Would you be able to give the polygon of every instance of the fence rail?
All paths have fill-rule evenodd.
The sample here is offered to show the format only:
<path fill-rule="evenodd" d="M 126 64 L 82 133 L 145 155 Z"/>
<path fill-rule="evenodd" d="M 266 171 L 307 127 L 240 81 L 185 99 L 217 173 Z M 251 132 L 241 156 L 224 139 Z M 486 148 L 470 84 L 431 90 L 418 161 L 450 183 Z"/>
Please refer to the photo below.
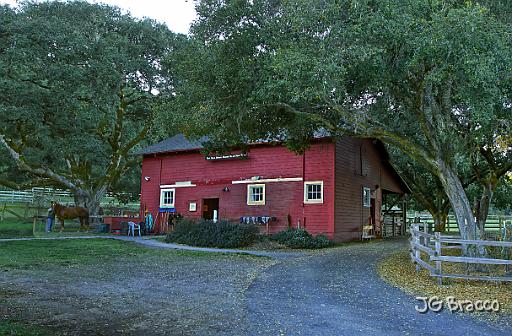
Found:
<path fill-rule="evenodd" d="M 495 232 L 501 229 L 504 222 L 512 221 L 512 216 L 506 215 L 493 214 L 488 216 L 485 227 L 487 232 Z M 430 214 L 420 213 L 421 214 L 415 213 L 413 216 L 411 212 L 408 215 L 408 223 L 418 223 L 423 224 L 427 222 L 429 229 L 433 231 L 434 225 L 434 220 Z M 447 217 L 446 228 L 446 232 L 459 233 L 457 222 L 454 215 L 450 215 Z"/>
<path fill-rule="evenodd" d="M 65 191 L 48 188 L 39 188 L 35 187 L 29 190 L 0 190 L 0 202 L 17 203 L 33 203 L 39 198 L 55 198 L 59 199 L 72 197 L 70 193 Z"/>
<path fill-rule="evenodd" d="M 24 203 L 45 205 L 49 205 L 49 201 L 56 201 L 62 203 L 74 203 L 73 196 L 70 192 L 62 190 L 50 188 L 36 187 L 28 190 L 14 190 L 0 189 L 0 203 Z M 114 206 L 113 200 L 117 200 L 118 199 L 116 194 L 109 192 L 105 196 L 105 203 Z M 134 204 L 138 207 L 139 205 L 137 200 L 136 202 L 128 204 Z M 138 197 L 140 200 L 140 193 Z"/>
<path fill-rule="evenodd" d="M 477 250 L 486 246 L 500 247 L 504 249 L 512 249 L 512 242 L 504 241 L 478 240 L 465 240 L 458 237 L 442 235 L 440 232 L 429 233 L 427 223 L 420 224 L 416 223 L 411 225 L 410 229 L 411 237 L 410 243 L 411 251 L 410 255 L 412 260 L 416 265 L 417 271 L 423 268 L 429 271 L 431 276 L 437 277 L 439 286 L 444 278 L 450 278 L 471 280 L 502 281 L 512 281 L 512 275 L 507 274 L 512 263 L 509 251 L 503 253 L 503 258 L 477 257 L 443 255 L 443 250 L 448 249 L 462 249 L 468 246 L 476 246 Z M 470 275 L 467 271 L 470 264 L 489 265 L 505 265 L 505 275 L 501 276 L 487 275 Z M 443 270 L 443 262 L 446 263 L 466 264 L 466 274 L 451 274 Z"/>

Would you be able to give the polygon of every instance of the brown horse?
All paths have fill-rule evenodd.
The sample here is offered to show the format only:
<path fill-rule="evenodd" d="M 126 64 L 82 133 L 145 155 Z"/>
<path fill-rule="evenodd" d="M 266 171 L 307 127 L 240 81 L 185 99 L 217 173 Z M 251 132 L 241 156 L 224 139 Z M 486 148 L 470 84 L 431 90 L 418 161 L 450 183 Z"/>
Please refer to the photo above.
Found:
<path fill-rule="evenodd" d="M 81 207 L 70 207 L 64 206 L 58 203 L 53 203 L 52 208 L 54 212 L 56 217 L 61 221 L 61 227 L 60 231 L 62 232 L 64 228 L 64 219 L 70 219 L 79 218 L 80 222 L 80 229 L 85 228 L 88 232 L 89 228 L 89 212 L 87 208 Z"/>

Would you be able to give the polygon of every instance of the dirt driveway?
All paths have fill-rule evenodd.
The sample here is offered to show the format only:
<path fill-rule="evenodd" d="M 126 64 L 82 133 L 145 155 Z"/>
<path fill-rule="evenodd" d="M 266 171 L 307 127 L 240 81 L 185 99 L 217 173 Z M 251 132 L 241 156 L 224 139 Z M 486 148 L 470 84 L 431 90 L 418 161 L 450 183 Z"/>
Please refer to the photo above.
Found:
<path fill-rule="evenodd" d="M 251 286 L 246 294 L 246 298 L 252 335 L 425 335 L 487 335 L 512 335 L 512 326 L 498 325 L 448 312 L 420 314 L 415 311 L 415 305 L 423 306 L 414 298 L 382 281 L 377 274 L 376 267 L 379 260 L 394 251 L 407 248 L 407 241 L 401 239 L 365 244 L 353 245 L 328 251 L 322 255 L 289 260 L 266 269 Z"/>
<path fill-rule="evenodd" d="M 0 268 L 0 316 L 7 320 L 14 320 L 49 328 L 51 335 L 199 335 L 231 333 L 246 325 L 244 292 L 253 281 L 266 267 L 273 265 L 274 261 L 268 258 L 228 254 L 153 250 L 157 255 L 145 252 L 141 256 L 119 256 L 113 261 L 101 259 L 91 265 L 78 265 L 74 262 L 68 266 L 34 267 L 24 269 Z M 149 248 L 134 246 L 134 255 Z"/>
<path fill-rule="evenodd" d="M 225 254 L 167 251 L 165 256 L 146 257 L 135 263 L 130 259 L 104 260 L 94 265 L 35 269 L 0 271 L 0 313 L 4 318 L 20 320 L 49 327 L 54 334 L 67 335 L 352 335 L 512 335 L 512 327 L 500 327 L 473 319 L 448 313 L 420 315 L 413 310 L 417 301 L 385 283 L 376 274 L 375 265 L 381 257 L 405 246 L 405 241 L 387 241 L 379 243 L 343 247 L 305 256 L 280 259 Z"/>

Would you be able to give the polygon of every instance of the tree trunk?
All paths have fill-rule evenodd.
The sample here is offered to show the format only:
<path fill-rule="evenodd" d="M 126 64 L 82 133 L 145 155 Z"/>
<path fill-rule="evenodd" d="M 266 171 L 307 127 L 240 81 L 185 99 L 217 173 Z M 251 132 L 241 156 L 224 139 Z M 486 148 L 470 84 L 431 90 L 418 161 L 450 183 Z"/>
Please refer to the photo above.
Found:
<path fill-rule="evenodd" d="M 438 162 L 440 176 L 439 176 L 448 197 L 456 218 L 461 238 L 465 240 L 475 240 L 480 238 L 480 234 L 472 211 L 470 202 L 467 196 L 460 180 L 452 168 L 448 166 L 444 160 L 439 159 Z M 473 256 L 478 255 L 485 255 L 485 251 L 481 250 L 477 252 L 475 248 L 467 248 L 471 246 L 463 245 L 463 254 Z"/>
<path fill-rule="evenodd" d="M 88 208 L 88 204 L 89 194 L 85 189 L 77 189 L 79 190 L 75 190 L 73 194 L 74 198 L 75 205 L 81 207 Z"/>
<path fill-rule="evenodd" d="M 477 213 L 476 211 L 477 217 L 476 215 L 478 226 L 482 235 L 485 233 L 485 226 L 489 212 L 489 208 L 493 197 L 495 186 L 490 182 L 483 184 L 483 189 L 482 196 L 478 202 Z"/>
<path fill-rule="evenodd" d="M 433 216 L 435 231 L 438 232 L 445 232 L 446 230 L 446 226 L 448 215 L 448 210 L 443 209 L 441 210 L 436 210 L 435 212 L 431 212 L 432 218 Z"/>
<path fill-rule="evenodd" d="M 74 192 L 74 199 L 77 206 L 85 207 L 89 210 L 90 222 L 92 224 L 96 224 L 99 222 L 98 215 L 100 211 L 101 201 L 105 197 L 107 188 L 106 186 L 101 186 L 101 187 L 91 190 L 80 189 Z"/>

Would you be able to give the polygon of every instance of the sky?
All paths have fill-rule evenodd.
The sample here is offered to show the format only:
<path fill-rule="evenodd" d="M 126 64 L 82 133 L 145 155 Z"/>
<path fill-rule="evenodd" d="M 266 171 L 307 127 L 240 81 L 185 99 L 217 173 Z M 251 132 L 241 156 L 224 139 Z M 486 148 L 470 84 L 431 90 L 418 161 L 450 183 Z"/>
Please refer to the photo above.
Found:
<path fill-rule="evenodd" d="M 135 17 L 144 18 L 142 17 L 147 17 L 163 23 L 166 23 L 172 31 L 186 34 L 192 21 L 194 20 L 196 15 L 193 0 L 86 0 L 91 3 L 102 3 L 116 6 L 128 11 Z M 0 0 L 0 4 L 16 5 L 16 0 Z"/>

